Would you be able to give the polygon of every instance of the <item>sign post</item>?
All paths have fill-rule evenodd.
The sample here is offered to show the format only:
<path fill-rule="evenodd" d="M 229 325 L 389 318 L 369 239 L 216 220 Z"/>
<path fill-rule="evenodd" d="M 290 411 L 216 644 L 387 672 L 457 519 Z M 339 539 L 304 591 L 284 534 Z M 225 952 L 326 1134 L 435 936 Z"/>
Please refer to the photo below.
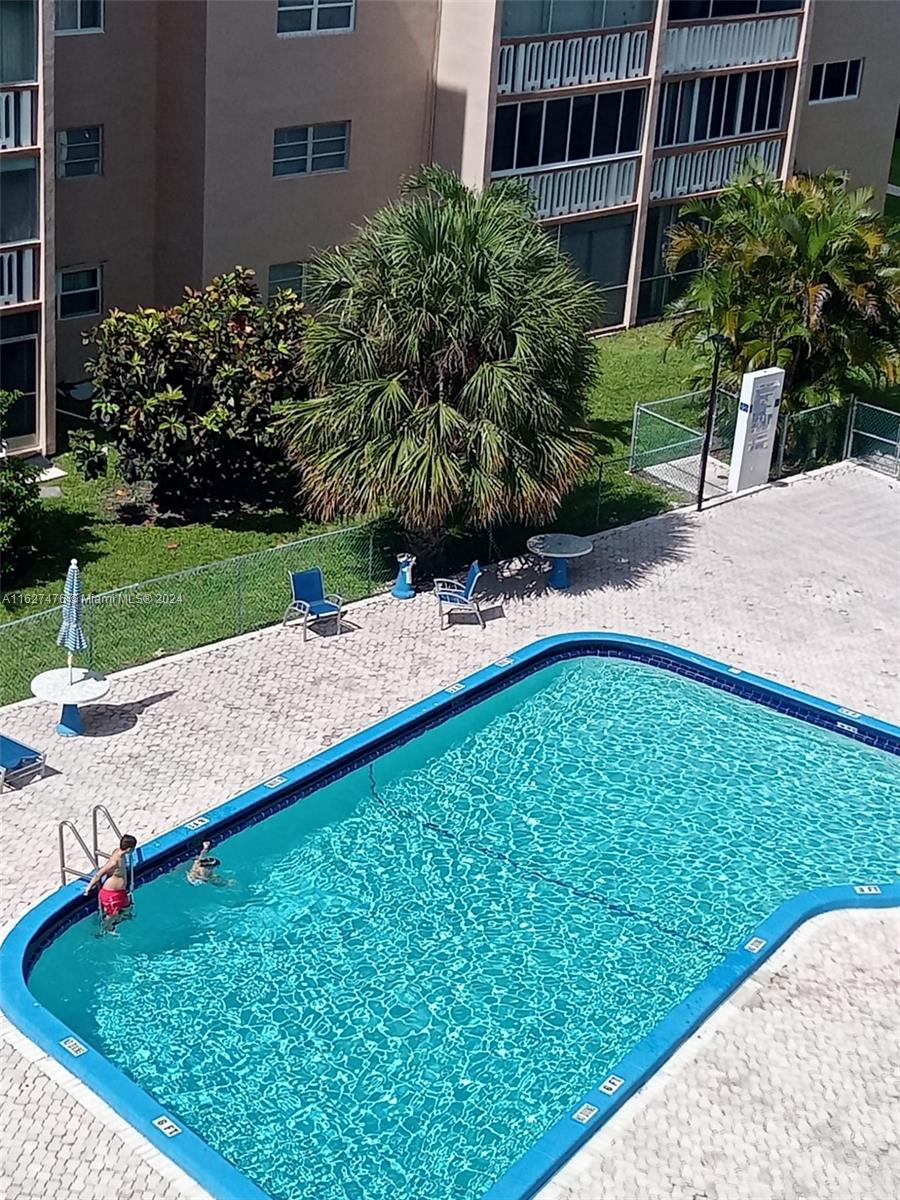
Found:
<path fill-rule="evenodd" d="M 728 483 L 729 492 L 734 493 L 768 482 L 785 373 L 781 368 L 769 368 L 745 374 L 742 381 Z"/>

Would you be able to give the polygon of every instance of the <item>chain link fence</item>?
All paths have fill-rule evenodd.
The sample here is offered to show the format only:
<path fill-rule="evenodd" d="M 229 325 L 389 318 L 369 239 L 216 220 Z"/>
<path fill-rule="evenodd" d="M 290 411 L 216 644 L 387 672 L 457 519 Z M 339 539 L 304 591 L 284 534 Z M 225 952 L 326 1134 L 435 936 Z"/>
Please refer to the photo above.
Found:
<path fill-rule="evenodd" d="M 682 500 L 696 495 L 698 491 L 702 449 L 710 392 L 702 390 L 637 406 L 634 411 L 629 469 L 634 474 L 643 475 L 651 482 L 669 489 Z M 705 495 L 720 495 L 727 490 L 727 468 L 734 436 L 738 401 L 733 393 L 719 388 L 716 397 L 713 431 L 710 446 L 711 457 L 705 481 Z"/>
<path fill-rule="evenodd" d="M 851 408 L 847 438 L 847 456 L 883 473 L 900 479 L 900 413 L 854 400 Z"/>
<path fill-rule="evenodd" d="M 777 479 L 840 461 L 845 455 L 844 451 L 849 405 L 845 403 L 831 403 L 780 415 L 769 479 Z"/>
<path fill-rule="evenodd" d="M 374 527 L 351 527 L 85 597 L 83 622 L 89 648 L 78 661 L 106 673 L 263 628 L 280 620 L 290 600 L 289 572 L 321 566 L 327 590 L 339 593 L 347 603 L 382 591 L 395 574 L 396 564 Z M 0 705 L 29 696 L 31 679 L 41 671 L 64 665 L 65 655 L 55 644 L 61 621 L 61 608 L 55 605 L 32 615 L 0 625 Z"/>

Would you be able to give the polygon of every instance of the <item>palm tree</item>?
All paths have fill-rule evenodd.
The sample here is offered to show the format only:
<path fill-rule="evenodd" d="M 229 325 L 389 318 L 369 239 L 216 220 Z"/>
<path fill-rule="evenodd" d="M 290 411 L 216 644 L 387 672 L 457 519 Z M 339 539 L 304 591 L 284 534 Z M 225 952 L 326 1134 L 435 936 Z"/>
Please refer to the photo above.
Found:
<path fill-rule="evenodd" d="M 695 255 L 700 267 L 685 293 L 671 306 L 674 342 L 702 346 L 713 332 L 724 334 L 732 347 L 727 365 L 734 380 L 746 371 L 776 365 L 786 369 L 785 390 L 795 403 L 805 389 L 841 385 L 855 369 L 876 370 L 885 382 L 894 382 L 900 373 L 900 242 L 872 205 L 872 191 L 848 189 L 845 177 L 832 171 L 816 177 L 794 176 L 783 187 L 771 172 L 751 167 L 713 200 L 684 204 L 679 222 L 670 230 L 666 261 L 672 271 L 689 255 Z"/>
<path fill-rule="evenodd" d="M 284 404 L 281 427 L 311 508 L 325 519 L 341 514 L 393 513 L 405 529 L 433 538 L 453 523 L 484 529 L 506 520 L 546 521 L 584 471 L 592 455 L 592 438 L 585 424 L 585 401 L 594 377 L 595 355 L 585 332 L 597 324 L 600 300 L 591 285 L 583 283 L 534 221 L 532 193 L 517 180 L 474 192 L 441 167 L 423 167 L 404 184 L 400 202 L 380 210 L 347 246 L 321 254 L 309 272 L 309 303 L 314 314 L 305 337 L 304 359 L 314 398 Z"/>

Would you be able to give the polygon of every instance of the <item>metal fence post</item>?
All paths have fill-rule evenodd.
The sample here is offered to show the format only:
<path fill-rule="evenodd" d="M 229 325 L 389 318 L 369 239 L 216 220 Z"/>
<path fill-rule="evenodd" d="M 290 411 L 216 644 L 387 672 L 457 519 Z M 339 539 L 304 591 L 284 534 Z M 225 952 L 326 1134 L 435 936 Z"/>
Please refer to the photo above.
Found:
<path fill-rule="evenodd" d="M 784 458 L 787 435 L 791 419 L 791 414 L 784 412 L 776 460 L 776 478 L 780 478 L 783 476 L 784 462 Z"/>
<path fill-rule="evenodd" d="M 87 601 L 85 605 L 86 611 L 86 628 L 85 633 L 88 645 L 88 670 L 94 670 L 95 666 L 94 649 L 94 611 L 95 605 L 91 602 L 91 598 L 87 596 Z"/>
<path fill-rule="evenodd" d="M 848 407 L 847 421 L 845 431 L 842 459 L 847 460 L 850 456 L 853 432 L 855 424 L 856 414 L 857 399 L 853 396 Z"/>
<path fill-rule="evenodd" d="M 638 433 L 639 417 L 642 406 L 636 405 L 633 412 L 632 430 L 629 457 L 629 470 L 633 472 Z M 602 473 L 602 462 L 601 464 L 601 475 Z"/>
<path fill-rule="evenodd" d="M 374 549 L 374 533 L 370 528 L 368 539 L 367 570 L 367 597 L 372 595 L 373 589 L 373 571 Z"/>
<path fill-rule="evenodd" d="M 602 503 L 603 464 L 602 459 L 598 465 L 597 491 L 595 521 L 595 527 L 594 532 L 599 532 L 601 515 Z M 628 461 L 631 463 L 631 456 Z"/>
<path fill-rule="evenodd" d="M 235 590 L 235 636 L 240 635 L 243 631 L 243 605 L 242 582 L 242 557 L 239 556 L 234 558 L 235 570 L 235 576 L 234 580 Z"/>

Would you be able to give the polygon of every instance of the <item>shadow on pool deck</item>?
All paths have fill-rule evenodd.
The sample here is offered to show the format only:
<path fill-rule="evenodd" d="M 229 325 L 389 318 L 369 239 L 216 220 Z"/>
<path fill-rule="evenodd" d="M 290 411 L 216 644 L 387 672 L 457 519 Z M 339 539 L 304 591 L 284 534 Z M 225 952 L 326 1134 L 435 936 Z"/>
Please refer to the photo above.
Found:
<path fill-rule="evenodd" d="M 623 530 L 606 531 L 593 537 L 595 548 L 591 555 L 571 562 L 571 595 L 606 589 L 629 590 L 639 587 L 646 576 L 660 566 L 687 558 L 692 538 L 692 513 L 676 510 L 640 523 L 640 535 L 627 539 L 625 545 L 613 554 L 605 549 L 612 544 L 609 534 L 616 533 L 616 543 L 621 546 Z M 529 553 L 486 571 L 479 594 L 484 597 L 483 608 L 492 601 L 517 602 L 541 595 L 548 590 L 549 563 Z"/>

